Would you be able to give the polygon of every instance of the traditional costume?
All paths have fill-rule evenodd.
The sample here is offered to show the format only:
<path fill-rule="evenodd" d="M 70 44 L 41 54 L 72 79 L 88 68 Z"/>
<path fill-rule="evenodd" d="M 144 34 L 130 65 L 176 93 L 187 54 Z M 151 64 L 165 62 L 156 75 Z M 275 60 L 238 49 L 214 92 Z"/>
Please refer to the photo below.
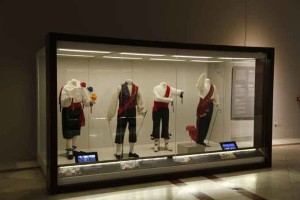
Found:
<path fill-rule="evenodd" d="M 196 114 L 197 118 L 197 124 L 198 136 L 196 140 L 196 143 L 205 145 L 204 141 L 207 135 L 211 119 L 213 112 L 214 107 L 214 103 L 218 105 L 219 103 L 219 97 L 217 93 L 215 85 L 211 84 L 210 80 L 206 78 L 206 74 L 201 74 L 196 85 L 200 97 L 198 105 Z"/>
<path fill-rule="evenodd" d="M 72 160 L 73 156 L 73 152 L 76 148 L 75 142 L 76 140 L 76 136 L 80 136 L 81 127 L 85 125 L 85 118 L 83 110 L 83 106 L 92 106 L 95 102 L 90 98 L 88 90 L 86 88 L 86 83 L 80 81 L 75 79 L 72 79 L 65 84 L 61 89 L 59 97 L 60 110 L 62 111 L 62 128 L 63 138 L 67 140 L 66 145 L 67 157 Z"/>
<path fill-rule="evenodd" d="M 144 107 L 144 102 L 141 94 L 137 85 L 133 83 L 131 79 L 127 79 L 124 83 L 119 86 L 111 101 L 107 116 L 109 121 L 114 117 L 118 104 L 117 119 L 117 126 L 115 139 L 116 147 L 116 158 L 121 160 L 123 156 L 122 153 L 121 147 L 123 144 L 126 127 L 128 123 L 130 149 L 129 157 L 133 157 L 137 158 L 140 156 L 134 152 L 134 145 L 137 141 L 136 128 L 136 113 L 141 114 L 147 113 Z"/>
<path fill-rule="evenodd" d="M 172 87 L 168 85 L 164 82 L 161 82 L 161 83 L 153 88 L 154 100 L 153 110 L 152 114 L 153 124 L 153 129 L 152 133 L 151 138 L 154 139 L 154 150 L 155 152 L 159 151 L 159 143 L 160 137 L 165 139 L 165 150 L 171 150 L 168 145 L 170 137 L 169 130 L 169 109 L 168 107 L 169 103 L 173 103 L 173 98 L 171 98 L 172 95 L 181 96 L 182 99 L 183 95 L 183 91 Z M 160 122 L 162 122 L 161 135 L 160 134 Z"/>

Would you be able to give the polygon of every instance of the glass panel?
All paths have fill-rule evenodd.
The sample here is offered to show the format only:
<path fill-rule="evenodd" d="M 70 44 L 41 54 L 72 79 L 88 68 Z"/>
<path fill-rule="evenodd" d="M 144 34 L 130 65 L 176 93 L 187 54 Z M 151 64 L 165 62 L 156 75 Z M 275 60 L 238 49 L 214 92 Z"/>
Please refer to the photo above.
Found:
<path fill-rule="evenodd" d="M 66 159 L 66 148 L 71 150 L 72 146 L 77 146 L 77 151 L 82 151 L 87 152 L 94 151 L 98 152 L 98 157 L 100 161 L 123 159 L 142 157 L 149 157 L 175 154 L 176 140 L 175 120 L 176 118 L 176 103 L 182 91 L 176 89 L 177 83 L 177 63 L 183 60 L 170 57 L 176 52 L 167 48 L 157 53 L 157 49 L 125 46 L 109 45 L 93 45 L 87 49 L 84 44 L 64 43 L 58 45 L 58 71 L 57 75 L 58 79 L 58 85 L 57 92 L 59 97 L 62 87 L 68 86 L 67 83 L 74 79 L 85 82 L 89 86 L 93 86 L 94 90 L 98 97 L 92 108 L 83 108 L 86 124 L 76 134 L 81 134 L 71 139 L 67 139 L 63 135 L 62 119 L 64 115 L 65 107 L 61 113 L 58 105 L 58 163 L 63 164 L 74 163 L 73 159 Z M 126 100 L 126 93 L 137 93 L 134 98 Z M 63 88 L 60 101 L 64 101 L 66 88 Z M 164 97 L 166 92 L 166 85 L 170 85 L 170 89 L 168 97 Z M 153 109 L 159 110 L 154 117 L 152 119 L 152 113 Z M 73 103 L 71 98 L 66 105 L 68 107 Z M 132 82 L 133 86 L 131 84 L 123 85 L 127 82 Z M 155 95 L 153 91 L 156 86 Z M 123 113 L 121 109 L 126 109 Z M 80 45 L 75 48 L 74 45 Z"/>
<path fill-rule="evenodd" d="M 162 168 L 162 172 L 172 166 L 179 166 L 190 163 L 198 164 L 190 168 L 198 167 L 205 162 L 221 161 L 225 159 L 244 158 L 245 155 L 256 158 L 260 162 L 264 159 L 256 149 L 261 147 L 263 137 L 260 131 L 258 136 L 254 128 L 259 129 L 261 121 L 261 109 L 255 106 L 263 102 L 256 93 L 263 90 L 257 86 L 258 82 L 262 85 L 261 73 L 260 69 L 265 61 L 265 55 L 258 53 L 251 53 L 208 51 L 159 48 L 98 44 L 59 42 L 57 52 L 57 93 L 62 106 L 58 106 L 58 159 L 60 178 L 76 175 L 99 174 L 101 180 L 109 179 L 115 176 L 134 176 L 134 174 L 120 175 L 123 170 L 133 169 L 137 170 L 141 169 Z M 100 164 L 71 166 L 76 162 L 71 153 L 82 153 L 97 152 Z M 229 154 L 221 153 L 222 147 L 220 143 L 234 141 L 240 149 L 247 148 L 251 149 Z M 83 126 L 83 115 L 85 119 L 85 125 Z"/>
<path fill-rule="evenodd" d="M 37 93 L 38 91 L 37 100 L 37 112 L 38 110 L 37 117 L 37 124 L 38 144 L 38 161 L 44 173 L 46 174 L 47 157 L 46 152 L 46 71 L 45 48 L 42 48 L 37 54 Z"/>

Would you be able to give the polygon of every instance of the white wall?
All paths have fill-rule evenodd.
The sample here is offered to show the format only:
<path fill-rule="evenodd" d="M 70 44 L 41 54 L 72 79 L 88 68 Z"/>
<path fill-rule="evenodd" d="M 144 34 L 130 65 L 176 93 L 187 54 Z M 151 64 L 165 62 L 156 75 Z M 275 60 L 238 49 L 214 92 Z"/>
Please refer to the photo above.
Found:
<path fill-rule="evenodd" d="M 300 70 L 299 66 L 300 60 L 298 53 L 300 49 L 300 28 L 297 23 L 300 17 L 299 6 L 299 1 L 295 0 L 275 1 L 247 0 L 247 10 L 245 11 L 245 0 L 190 0 L 184 1 L 174 0 L 152 1 L 148 0 L 140 1 L 136 0 L 130 1 L 117 0 L 86 2 L 75 0 L 71 2 L 54 0 L 45 2 L 36 0 L 15 2 L 7 0 L 2 0 L 0 4 L 0 36 L 1 40 L 0 65 L 1 69 L 0 78 L 2 85 L 0 102 L 2 106 L 1 123 L 1 135 L 0 152 L 7 152 L 3 157 L 3 161 L 12 162 L 31 160 L 36 159 L 36 126 L 35 53 L 44 43 L 44 37 L 47 32 L 61 32 L 78 34 L 127 38 L 166 41 L 217 44 L 257 46 L 269 46 L 276 47 L 275 60 L 274 109 L 274 120 L 283 125 L 274 129 L 274 138 L 299 137 L 300 106 L 295 100 L 300 90 L 299 78 Z"/>

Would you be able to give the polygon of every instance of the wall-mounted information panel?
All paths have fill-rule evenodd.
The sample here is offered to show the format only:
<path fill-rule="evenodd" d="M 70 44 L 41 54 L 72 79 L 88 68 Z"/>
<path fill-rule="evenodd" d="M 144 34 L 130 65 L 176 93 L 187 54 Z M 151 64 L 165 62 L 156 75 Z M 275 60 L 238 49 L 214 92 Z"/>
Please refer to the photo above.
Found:
<path fill-rule="evenodd" d="M 245 119 L 253 120 L 254 118 L 254 112 L 255 90 L 255 63 L 253 62 L 245 63 L 247 64 L 252 63 L 254 67 L 249 67 L 235 66 L 233 67 L 232 80 L 232 110 L 231 112 L 232 116 L 232 120 L 247 120 Z"/>

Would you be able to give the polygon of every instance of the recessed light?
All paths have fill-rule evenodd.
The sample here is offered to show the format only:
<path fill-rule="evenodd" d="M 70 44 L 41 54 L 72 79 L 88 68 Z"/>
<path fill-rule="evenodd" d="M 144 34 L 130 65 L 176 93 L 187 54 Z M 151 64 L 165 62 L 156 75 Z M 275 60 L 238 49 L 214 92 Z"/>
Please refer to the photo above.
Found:
<path fill-rule="evenodd" d="M 217 59 L 230 60 L 241 60 L 254 59 L 252 58 L 246 58 L 232 57 L 220 57 Z"/>
<path fill-rule="evenodd" d="M 150 60 L 159 61 L 184 61 L 186 60 L 176 59 L 164 59 L 154 58 L 150 58 Z"/>
<path fill-rule="evenodd" d="M 213 57 L 200 56 L 196 56 L 182 55 L 174 55 L 171 57 L 182 58 L 187 58 L 202 59 L 208 59 Z"/>
<path fill-rule="evenodd" d="M 60 48 L 57 50 L 61 51 L 74 52 L 90 53 L 94 53 L 107 54 L 112 52 L 107 51 L 103 51 L 89 50 L 74 49 L 68 49 Z"/>
<path fill-rule="evenodd" d="M 209 63 L 219 63 L 224 61 L 219 61 L 205 60 L 191 60 L 191 62 L 196 62 Z"/>
<path fill-rule="evenodd" d="M 130 57 L 123 57 L 109 56 L 103 56 L 103 58 L 115 59 L 119 59 L 134 60 L 139 60 L 144 58 Z"/>
<path fill-rule="evenodd" d="M 162 56 L 166 56 L 162 54 L 154 54 L 140 53 L 136 53 L 124 52 L 119 53 L 122 55 L 129 55 L 144 56 L 151 56 L 155 57 L 158 56 L 156 57 Z"/>
<path fill-rule="evenodd" d="M 72 57 L 90 57 L 88 58 L 92 57 L 96 57 L 95 56 L 89 55 L 83 55 L 69 54 L 57 54 L 57 56 L 61 56 Z"/>

